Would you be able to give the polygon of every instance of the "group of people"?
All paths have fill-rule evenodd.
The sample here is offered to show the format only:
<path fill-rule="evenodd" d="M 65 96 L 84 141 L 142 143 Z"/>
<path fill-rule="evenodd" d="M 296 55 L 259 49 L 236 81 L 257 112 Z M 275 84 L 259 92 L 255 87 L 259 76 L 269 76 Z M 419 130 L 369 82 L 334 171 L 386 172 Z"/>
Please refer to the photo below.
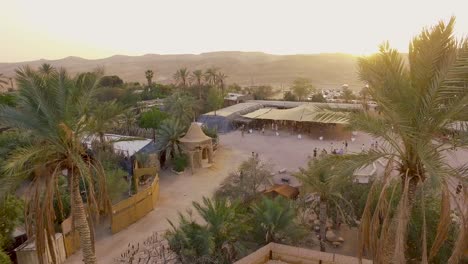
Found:
<path fill-rule="evenodd" d="M 332 142 L 330 142 L 330 154 L 337 155 L 342 155 L 346 153 L 347 153 L 348 147 L 348 141 L 346 140 L 342 142 L 342 147 L 338 148 L 340 149 L 334 147 L 334 143 Z M 325 155 L 329 154 L 327 150 L 324 147 L 320 152 L 320 157 L 327 156 Z M 313 153 L 313 158 L 317 158 L 319 150 L 318 148 L 314 148 Z"/>

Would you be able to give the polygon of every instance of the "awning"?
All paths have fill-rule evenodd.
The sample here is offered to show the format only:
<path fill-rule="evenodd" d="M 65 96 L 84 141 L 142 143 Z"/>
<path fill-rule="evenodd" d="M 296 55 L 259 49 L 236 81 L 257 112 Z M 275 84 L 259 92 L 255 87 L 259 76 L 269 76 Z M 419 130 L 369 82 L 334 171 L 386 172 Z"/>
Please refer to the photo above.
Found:
<path fill-rule="evenodd" d="M 242 116 L 244 117 L 254 119 L 279 120 L 305 122 L 333 123 L 338 124 L 345 124 L 345 121 L 331 121 L 321 118 L 322 114 L 331 110 L 322 109 L 314 105 L 305 104 L 289 109 L 285 109 L 263 108 Z"/>

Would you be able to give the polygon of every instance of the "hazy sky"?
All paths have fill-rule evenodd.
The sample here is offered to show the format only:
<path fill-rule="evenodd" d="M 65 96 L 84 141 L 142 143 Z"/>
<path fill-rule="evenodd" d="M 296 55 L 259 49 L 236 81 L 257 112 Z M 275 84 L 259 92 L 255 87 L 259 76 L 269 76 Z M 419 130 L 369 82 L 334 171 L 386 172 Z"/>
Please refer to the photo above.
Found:
<path fill-rule="evenodd" d="M 457 16 L 456 31 L 458 35 L 468 34 L 468 0 L 324 0 L 320 1 L 312 0 L 185 0 L 27 0 L 1 0 L 2 12 L 0 19 L 0 62 L 33 60 L 42 58 L 55 59 L 71 56 L 78 56 L 86 58 L 101 58 L 117 54 L 136 55 L 151 53 L 169 54 L 182 53 L 198 53 L 224 50 L 261 51 L 278 54 L 341 52 L 360 55 L 375 52 L 378 44 L 386 40 L 402 51 L 407 51 L 409 40 L 425 26 L 434 24 L 441 19 L 447 20 L 452 15 Z"/>

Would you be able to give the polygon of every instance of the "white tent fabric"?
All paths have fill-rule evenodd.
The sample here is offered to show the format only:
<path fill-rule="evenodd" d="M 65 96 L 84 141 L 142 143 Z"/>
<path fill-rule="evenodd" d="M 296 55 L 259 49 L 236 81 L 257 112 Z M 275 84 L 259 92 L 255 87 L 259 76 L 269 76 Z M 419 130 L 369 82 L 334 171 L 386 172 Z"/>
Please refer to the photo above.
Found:
<path fill-rule="evenodd" d="M 289 109 L 283 109 L 265 108 L 257 110 L 248 114 L 243 115 L 243 117 L 254 119 L 280 120 L 292 121 L 303 122 L 309 122 L 332 123 L 344 124 L 347 123 L 343 121 L 333 122 L 319 118 L 323 112 L 329 110 L 324 110 L 314 105 L 305 104 Z"/>

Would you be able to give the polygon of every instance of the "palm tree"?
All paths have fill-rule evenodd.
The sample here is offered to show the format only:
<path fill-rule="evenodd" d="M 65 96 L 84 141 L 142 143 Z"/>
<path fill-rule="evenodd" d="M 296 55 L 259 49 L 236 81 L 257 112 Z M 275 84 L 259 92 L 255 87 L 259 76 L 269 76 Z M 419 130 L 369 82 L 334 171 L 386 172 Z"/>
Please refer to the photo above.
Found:
<path fill-rule="evenodd" d="M 165 153 L 165 160 L 169 161 L 176 156 L 180 155 L 181 151 L 179 139 L 184 135 L 186 131 L 186 127 L 179 122 L 178 120 L 174 119 L 166 119 L 161 124 L 156 132 L 156 139 L 157 137 L 156 146 L 157 150 L 161 153 Z"/>
<path fill-rule="evenodd" d="M 54 197 L 64 191 L 57 188 L 59 179 L 63 177 L 67 177 L 71 200 L 71 208 L 74 225 L 80 236 L 80 242 L 85 263 L 97 263 L 95 253 L 90 221 L 93 215 L 97 215 L 102 208 L 109 209 L 109 203 L 107 199 L 104 174 L 102 168 L 87 151 L 82 142 L 83 137 L 88 133 L 86 116 L 93 93 L 99 82 L 99 75 L 94 73 L 81 74 L 74 78 L 70 78 L 66 71 L 61 69 L 46 76 L 27 67 L 16 71 L 19 91 L 17 108 L 0 106 L 0 123 L 29 132 L 34 136 L 34 145 L 17 148 L 9 157 L 4 167 L 7 178 L 2 183 L 2 194 L 11 187 L 14 179 L 20 180 L 31 175 L 33 179 L 31 183 L 29 195 L 26 201 L 26 220 L 29 236 L 35 235 L 38 255 L 41 261 L 46 253 L 46 243 L 50 244 L 54 235 L 53 222 L 55 218 L 54 207 Z M 88 219 L 80 188 L 80 181 L 84 182 L 86 186 L 87 208 L 90 215 Z M 50 253 L 55 263 L 55 255 L 49 246 Z"/>
<path fill-rule="evenodd" d="M 39 68 L 38 70 L 40 74 L 42 74 L 44 76 L 48 76 L 57 70 L 54 67 L 47 63 L 43 63 Z"/>
<path fill-rule="evenodd" d="M 191 75 L 192 82 L 196 82 L 198 89 L 199 94 L 198 95 L 199 98 L 197 99 L 201 99 L 202 95 L 202 85 L 203 71 L 201 70 L 194 70 Z"/>
<path fill-rule="evenodd" d="M 213 86 L 214 85 L 217 83 L 217 76 L 218 68 L 215 68 L 213 67 L 206 70 L 204 75 L 205 77 L 205 81 L 209 84 Z"/>
<path fill-rule="evenodd" d="M 3 89 L 5 84 L 6 86 L 8 83 L 9 82 L 3 79 L 7 79 L 6 78 L 1 72 L 0 75 L 0 88 Z"/>
<path fill-rule="evenodd" d="M 94 105 L 92 110 L 91 110 L 89 122 L 89 127 L 90 131 L 98 135 L 101 146 L 102 147 L 106 145 L 104 134 L 112 129 L 117 127 L 120 115 L 124 112 L 125 108 L 114 100 L 112 101 L 104 102 Z"/>
<path fill-rule="evenodd" d="M 187 125 L 194 120 L 198 107 L 195 100 L 192 96 L 179 92 L 177 92 L 172 95 L 166 98 L 164 104 L 166 113 L 167 112 L 176 119 L 182 124 Z"/>
<path fill-rule="evenodd" d="M 349 214 L 344 210 L 343 205 L 349 205 L 347 201 L 343 197 L 340 192 L 347 184 L 352 184 L 347 178 L 335 176 L 330 171 L 323 168 L 318 169 L 314 168 L 314 161 L 310 161 L 308 170 L 301 169 L 297 176 L 303 181 L 305 190 L 315 194 L 319 197 L 319 210 L 320 232 L 320 245 L 321 251 L 325 251 L 326 231 L 326 224 L 329 216 L 328 212 L 332 207 L 336 209 L 337 213 L 344 221 L 348 218 Z"/>
<path fill-rule="evenodd" d="M 193 202 L 193 206 L 206 223 L 206 227 L 210 233 L 214 244 L 214 250 L 218 252 L 223 252 L 226 248 L 230 248 L 229 252 L 224 252 L 223 256 L 231 256 L 231 258 L 227 261 L 232 264 L 232 254 L 241 237 L 241 234 L 245 231 L 247 227 L 243 225 L 243 218 L 242 214 L 244 211 L 240 202 L 236 201 L 230 202 L 225 199 L 209 199 L 203 196 L 203 205 L 197 202 Z"/>
<path fill-rule="evenodd" d="M 291 203 L 291 202 L 280 196 L 273 199 L 265 198 L 251 206 L 252 213 L 251 214 L 254 224 L 252 231 L 255 241 L 262 245 L 265 245 L 271 242 L 278 242 L 286 238 L 296 238 L 301 235 L 303 230 L 298 227 L 294 221 L 296 214 L 295 210 Z"/>
<path fill-rule="evenodd" d="M 175 78 L 176 83 L 180 85 L 185 88 L 187 84 L 187 82 L 189 78 L 190 72 L 186 69 L 188 68 L 181 68 L 180 70 L 179 68 L 173 76 L 174 80 Z"/>
<path fill-rule="evenodd" d="M 222 72 L 219 71 L 216 76 L 217 85 L 218 85 L 222 92 L 223 95 L 224 93 L 225 85 L 225 81 L 228 76 Z"/>
<path fill-rule="evenodd" d="M 378 159 L 387 160 L 387 174 L 379 184 L 383 184 L 376 207 L 372 205 L 372 199 L 368 201 L 361 220 L 361 250 L 367 249 L 375 263 L 405 263 L 405 247 L 407 239 L 408 225 L 412 212 L 413 205 L 417 202 L 423 203 L 424 199 L 416 195 L 426 189 L 442 198 L 443 203 L 442 210 L 450 211 L 450 207 L 455 208 L 461 218 L 459 222 L 459 238 L 447 263 L 458 263 L 465 247 L 468 234 L 468 219 L 462 205 L 458 204 L 454 190 L 449 187 L 449 182 L 457 178 L 465 187 L 467 183 L 467 167 L 453 167 L 447 162 L 452 146 L 441 140 L 439 136 L 446 133 L 449 125 L 459 120 L 468 120 L 468 87 L 468 44 L 467 40 L 457 41 L 453 35 L 454 17 L 447 23 L 441 22 L 432 28 L 423 30 L 421 34 L 414 38 L 410 45 L 408 66 L 398 51 L 390 48 L 388 44 L 381 45 L 379 54 L 359 59 L 359 74 L 361 79 L 369 84 L 369 94 L 377 103 L 381 114 L 377 115 L 366 112 L 352 114 L 346 117 L 341 114 L 328 112 L 321 118 L 329 120 L 348 120 L 352 129 L 364 131 L 381 140 L 380 148 L 363 153 L 327 158 L 314 167 L 334 167 L 335 172 L 350 176 L 356 168 L 368 165 Z M 426 235 L 424 231 L 422 242 L 424 250 L 421 259 L 426 262 L 435 256 L 443 243 L 451 223 L 450 217 L 440 218 L 435 238 L 428 255 Z M 457 147 L 466 148 L 468 144 L 466 127 L 462 127 L 461 138 L 454 133 L 453 142 Z M 396 186 L 403 190 L 394 213 L 392 210 L 391 193 Z M 395 185 L 389 173 L 398 174 L 399 180 Z M 374 187 L 370 192 L 377 192 Z M 425 225 L 421 230 L 427 230 Z"/>
<path fill-rule="evenodd" d="M 148 87 L 151 87 L 152 83 L 152 79 L 154 75 L 154 72 L 152 70 L 148 70 L 145 72 L 145 76 L 146 78 L 148 83 Z"/>

